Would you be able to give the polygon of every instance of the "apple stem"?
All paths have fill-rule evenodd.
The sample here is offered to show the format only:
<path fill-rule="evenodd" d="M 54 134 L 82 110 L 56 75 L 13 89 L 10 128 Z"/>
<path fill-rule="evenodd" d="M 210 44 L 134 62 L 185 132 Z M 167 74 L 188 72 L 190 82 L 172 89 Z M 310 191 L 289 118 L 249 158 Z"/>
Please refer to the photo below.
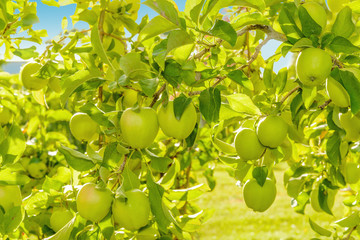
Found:
<path fill-rule="evenodd" d="M 164 83 L 158 91 L 153 95 L 153 99 L 150 105 L 150 107 L 153 107 L 155 103 L 156 103 L 159 98 L 161 94 L 166 88 L 166 83 Z"/>
<path fill-rule="evenodd" d="M 356 228 L 358 226 L 354 226 L 350 231 L 346 237 L 345 236 L 344 240 L 349 240 L 351 236 L 351 235 Z"/>
<path fill-rule="evenodd" d="M 326 101 L 324 101 L 326 102 L 318 107 L 322 110 L 333 101 L 330 99 Z"/>
<path fill-rule="evenodd" d="M 281 104 L 283 104 L 286 100 L 288 98 L 294 93 L 302 88 L 299 87 L 301 86 L 298 86 L 294 88 L 285 95 L 280 101 Z"/>

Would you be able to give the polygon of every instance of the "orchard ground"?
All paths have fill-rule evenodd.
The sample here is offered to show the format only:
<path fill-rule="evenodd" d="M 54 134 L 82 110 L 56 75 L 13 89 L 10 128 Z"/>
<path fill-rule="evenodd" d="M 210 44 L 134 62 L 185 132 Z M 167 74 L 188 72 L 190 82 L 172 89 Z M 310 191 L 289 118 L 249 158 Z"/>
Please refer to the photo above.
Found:
<path fill-rule="evenodd" d="M 236 187 L 236 180 L 229 176 L 226 165 L 218 165 L 214 174 L 217 182 L 214 191 L 203 195 L 196 203 L 203 209 L 214 210 L 213 216 L 202 227 L 199 233 L 198 239 L 215 240 L 215 239 L 238 240 L 253 240 L 270 239 L 268 240 L 289 239 L 300 240 L 318 237 L 311 228 L 308 221 L 308 217 L 297 213 L 291 208 L 291 198 L 287 195 L 286 190 L 283 184 L 283 176 L 284 172 L 287 168 L 287 164 L 283 163 L 276 166 L 275 174 L 277 182 L 277 195 L 274 203 L 265 213 L 257 213 L 246 207 L 242 193 L 242 188 Z M 331 222 L 343 217 L 342 198 L 340 191 L 336 197 L 335 205 L 333 209 L 334 217 L 324 213 L 317 213 L 312 210 L 310 204 L 306 208 L 306 213 L 318 224 L 324 227 L 328 227 Z M 205 178 L 201 175 L 202 171 L 198 171 L 199 182 L 206 182 Z"/>

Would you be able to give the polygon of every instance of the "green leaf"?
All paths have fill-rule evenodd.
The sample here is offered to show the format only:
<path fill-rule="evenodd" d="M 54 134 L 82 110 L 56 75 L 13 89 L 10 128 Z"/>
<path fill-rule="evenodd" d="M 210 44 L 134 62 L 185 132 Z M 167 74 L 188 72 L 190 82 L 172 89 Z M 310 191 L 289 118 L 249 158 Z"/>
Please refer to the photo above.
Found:
<path fill-rule="evenodd" d="M 142 90 L 148 97 L 152 97 L 156 91 L 159 82 L 158 78 L 153 78 L 149 79 L 140 79 L 139 82 L 140 85 Z"/>
<path fill-rule="evenodd" d="M 112 215 L 111 210 L 106 217 L 99 222 L 99 224 L 98 224 L 105 239 L 107 240 L 111 240 L 113 236 L 114 232 L 114 227 L 112 219 Z"/>
<path fill-rule="evenodd" d="M 335 35 L 340 36 L 346 38 L 350 37 L 352 33 L 353 33 L 355 29 L 355 25 L 352 20 L 352 10 L 350 9 L 351 8 L 347 6 L 343 8 L 342 8 L 340 12 L 338 13 L 334 24 L 331 30 Z"/>
<path fill-rule="evenodd" d="M 196 23 L 198 23 L 200 13 L 205 1 L 206 0 L 187 0 L 185 4 L 185 8 L 184 13 L 188 16 L 189 16 L 192 21 Z"/>
<path fill-rule="evenodd" d="M 245 94 L 239 93 L 236 94 L 228 95 L 226 97 L 229 103 L 231 108 L 236 111 L 242 113 L 244 113 L 252 115 L 261 115 L 261 111 L 258 108 L 253 102 L 250 97 Z"/>
<path fill-rule="evenodd" d="M 22 25 L 26 27 L 29 26 L 33 25 L 34 24 L 39 22 L 39 19 L 35 13 L 29 13 L 25 15 L 22 19 Z"/>
<path fill-rule="evenodd" d="M 64 155 L 67 162 L 71 167 L 78 171 L 85 171 L 89 170 L 95 166 L 95 165 L 90 157 L 75 150 L 69 148 L 65 146 L 61 146 L 58 150 Z"/>
<path fill-rule="evenodd" d="M 165 189 L 167 190 L 171 188 L 174 185 L 176 178 L 177 175 L 180 170 L 180 166 L 179 162 L 175 159 L 174 159 L 173 163 L 166 173 L 165 174 L 159 181 L 158 183 Z"/>
<path fill-rule="evenodd" d="M 171 222 L 166 216 L 164 212 L 163 205 L 163 201 L 162 199 L 165 191 L 164 188 L 154 182 L 152 175 L 150 171 L 148 171 L 147 176 L 147 181 L 146 183 L 149 190 L 149 197 L 151 209 L 151 211 L 155 217 L 155 220 L 157 223 L 160 231 L 167 233 L 168 231 L 167 227 L 169 226 Z"/>
<path fill-rule="evenodd" d="M 230 23 L 227 22 L 222 20 L 216 19 L 214 26 L 209 30 L 209 33 L 214 36 L 226 41 L 233 46 L 235 46 L 237 39 L 237 34 L 236 32 Z"/>
<path fill-rule="evenodd" d="M 160 15 L 173 23 L 177 25 L 179 25 L 180 24 L 179 19 L 177 7 L 175 3 L 174 1 L 170 0 L 147 0 L 142 4 L 146 5 L 154 10 Z"/>
<path fill-rule="evenodd" d="M 325 212 L 331 215 L 333 215 L 331 211 L 331 210 L 328 205 L 329 189 L 325 184 L 321 183 L 319 186 L 318 193 L 318 201 L 321 209 Z M 314 191 L 317 189 L 313 190 Z"/>
<path fill-rule="evenodd" d="M 284 4 L 279 14 L 279 18 L 278 19 L 280 26 L 282 30 L 285 34 L 290 43 L 295 44 L 303 35 L 302 33 L 295 23 L 293 16 L 295 16 L 297 9 L 294 3 L 287 3 L 289 4 Z"/>
<path fill-rule="evenodd" d="M 0 209 L 0 232 L 5 235 L 10 234 L 16 229 L 18 228 L 24 218 L 24 212 L 21 207 L 22 206 L 18 206 L 10 208 L 4 215 Z"/>
<path fill-rule="evenodd" d="M 352 228 L 360 224 L 360 222 L 359 211 L 354 211 L 348 216 L 334 222 L 334 224 L 336 224 L 344 228 Z"/>
<path fill-rule="evenodd" d="M 197 122 L 193 130 L 189 136 L 185 139 L 186 145 L 189 149 L 190 148 L 195 144 L 195 140 L 196 140 L 199 128 L 199 124 Z"/>
<path fill-rule="evenodd" d="M 103 111 L 101 110 L 91 102 L 87 102 L 86 104 L 80 107 L 80 110 L 83 112 L 88 114 L 94 121 L 103 126 L 108 127 L 114 127 L 113 123 L 105 116 Z"/>
<path fill-rule="evenodd" d="M 14 55 L 15 55 L 21 58 L 26 60 L 31 58 L 35 58 L 38 57 L 39 53 L 36 51 L 36 47 L 34 46 L 32 46 L 28 48 L 19 49 L 21 48 L 16 49 L 13 51 Z"/>
<path fill-rule="evenodd" d="M 240 85 L 249 90 L 252 91 L 254 90 L 254 87 L 252 81 L 246 76 L 242 70 L 236 70 L 229 72 L 227 76 L 229 78 Z"/>
<path fill-rule="evenodd" d="M 192 187 L 184 189 L 178 189 L 170 190 L 169 194 L 167 194 L 167 198 L 174 201 L 189 201 L 197 199 L 199 197 L 209 190 L 206 186 L 206 185 L 202 183 Z"/>
<path fill-rule="evenodd" d="M 181 94 L 180 96 L 175 99 L 174 98 L 173 105 L 174 114 L 177 120 L 180 120 L 183 113 L 187 107 L 192 101 L 192 99 L 191 98 L 187 98 L 184 94 Z"/>
<path fill-rule="evenodd" d="M 4 184 L 15 185 L 23 185 L 27 184 L 31 180 L 28 176 L 23 173 L 21 173 L 19 169 L 7 167 L 7 168 L 4 169 L 0 171 L 0 183 Z"/>
<path fill-rule="evenodd" d="M 317 95 L 317 87 L 311 87 L 303 86 L 302 89 L 302 97 L 304 105 L 306 109 L 309 109 L 310 107 L 313 103 L 314 102 Z"/>
<path fill-rule="evenodd" d="M 2 156 L 2 160 L 1 165 L 11 164 L 19 159 L 25 150 L 26 146 L 26 142 L 25 137 L 22 132 L 21 128 L 15 124 L 13 124 L 10 129 L 5 140 L 1 142 L 0 147 L 0 153 Z"/>
<path fill-rule="evenodd" d="M 274 60 L 270 60 L 266 65 L 263 76 L 263 80 L 265 87 L 270 89 L 271 88 L 273 87 L 273 70 Z"/>
<path fill-rule="evenodd" d="M 340 164 L 341 155 L 340 154 L 340 149 L 341 139 L 338 133 L 339 132 L 335 132 L 328 138 L 326 146 L 326 153 L 330 162 L 333 166 L 338 167 Z"/>
<path fill-rule="evenodd" d="M 314 222 L 309 218 L 309 223 L 313 231 L 317 233 L 322 236 L 330 237 L 332 233 L 332 232 L 320 226 Z"/>
<path fill-rule="evenodd" d="M 205 90 L 200 93 L 199 102 L 199 106 L 201 114 L 204 116 L 205 120 L 209 123 L 213 122 L 217 122 L 219 118 L 219 113 L 221 105 L 221 101 L 220 92 L 217 88 L 210 87 L 210 88 Z"/>
<path fill-rule="evenodd" d="M 169 21 L 163 17 L 161 16 L 156 16 L 147 24 L 146 24 L 144 28 L 140 31 L 138 39 L 141 42 L 148 39 L 169 31 L 180 27 Z"/>
<path fill-rule="evenodd" d="M 168 53 L 172 50 L 180 47 L 186 45 L 193 44 L 194 42 L 192 38 L 186 31 L 182 30 L 174 30 L 170 32 L 168 36 L 167 47 L 167 53 Z"/>
<path fill-rule="evenodd" d="M 114 72 L 115 70 L 115 69 L 109 60 L 109 59 L 103 47 L 103 45 L 101 41 L 99 32 L 97 24 L 95 24 L 92 29 L 91 32 L 91 43 L 96 53 L 101 59 L 103 62 L 110 66 L 110 67 Z"/>
<path fill-rule="evenodd" d="M 124 191 L 125 192 L 134 189 L 138 189 L 140 186 L 140 181 L 137 175 L 134 174 L 129 168 L 130 167 L 125 167 L 122 173 L 123 180 L 122 182 L 122 186 L 121 186 Z"/>
<path fill-rule="evenodd" d="M 258 184 L 262 187 L 265 183 L 268 173 L 268 168 L 265 166 L 261 166 L 263 167 L 255 167 L 252 172 L 253 179 L 254 178 L 255 178 Z"/>
<path fill-rule="evenodd" d="M 94 10 L 91 10 L 85 9 L 80 13 L 78 14 L 79 20 L 82 21 L 86 22 L 91 25 L 95 25 L 97 21 L 98 17 Z"/>
<path fill-rule="evenodd" d="M 252 8 L 262 11 L 264 10 L 266 6 L 265 3 L 267 1 L 261 0 L 223 0 L 219 1 L 219 6 L 220 4 L 221 8 L 233 6 L 249 7 Z"/>
<path fill-rule="evenodd" d="M 301 22 L 302 28 L 302 32 L 306 37 L 310 37 L 312 35 L 316 35 L 316 36 L 320 35 L 322 31 L 322 27 L 313 19 L 312 19 L 310 15 L 307 11 L 303 6 L 300 6 L 298 12 L 299 10 L 299 17 Z"/>
<path fill-rule="evenodd" d="M 69 240 L 70 238 L 71 233 L 74 227 L 75 221 L 77 217 L 76 215 L 72 220 L 67 223 L 66 225 L 53 235 L 49 237 L 44 239 L 45 240 Z"/>
<path fill-rule="evenodd" d="M 360 110 L 360 93 L 359 95 L 360 89 L 360 80 L 356 78 L 356 77 L 353 72 L 348 71 L 344 70 L 340 70 L 340 76 L 343 84 L 350 97 L 350 104 L 352 113 L 357 114 Z"/>
<path fill-rule="evenodd" d="M 146 148 L 145 152 L 148 158 L 149 157 L 151 161 L 150 164 L 151 168 L 152 168 L 156 171 L 164 173 L 165 172 L 168 170 L 169 166 L 173 161 L 173 160 L 168 157 L 160 157 L 151 152 L 147 149 Z"/>
<path fill-rule="evenodd" d="M 148 65 L 141 61 L 141 54 L 136 52 L 131 52 L 121 57 L 120 62 L 120 66 L 123 71 L 124 71 L 125 75 L 131 79 L 137 79 L 135 80 L 146 78 L 151 78 L 150 70 Z"/>
<path fill-rule="evenodd" d="M 334 38 L 330 44 L 329 47 L 333 52 L 338 53 L 343 53 L 352 54 L 359 51 L 360 49 L 359 47 L 355 46 L 347 39 L 343 37 L 338 36 Z"/>
<path fill-rule="evenodd" d="M 285 88 L 287 81 L 288 71 L 287 67 L 283 67 L 285 68 L 280 69 L 277 75 L 274 80 L 274 84 L 276 87 L 276 94 L 281 94 Z"/>
<path fill-rule="evenodd" d="M 164 77 L 173 87 L 177 88 L 180 83 L 181 85 L 182 80 L 181 75 L 182 69 L 180 64 L 175 61 L 171 59 L 169 60 L 167 60 L 165 64 L 165 69 L 163 73 L 162 74 Z"/>

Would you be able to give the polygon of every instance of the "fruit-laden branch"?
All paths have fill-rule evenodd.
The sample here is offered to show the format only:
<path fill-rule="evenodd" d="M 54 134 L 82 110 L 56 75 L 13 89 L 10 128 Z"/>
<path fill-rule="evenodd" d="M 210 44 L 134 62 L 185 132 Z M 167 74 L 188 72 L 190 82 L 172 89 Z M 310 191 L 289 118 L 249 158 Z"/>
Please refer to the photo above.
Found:
<path fill-rule="evenodd" d="M 153 107 L 155 103 L 156 103 L 159 98 L 161 94 L 166 88 L 166 84 L 164 83 L 158 91 L 153 95 L 153 99 L 150 105 L 148 106 Z"/>

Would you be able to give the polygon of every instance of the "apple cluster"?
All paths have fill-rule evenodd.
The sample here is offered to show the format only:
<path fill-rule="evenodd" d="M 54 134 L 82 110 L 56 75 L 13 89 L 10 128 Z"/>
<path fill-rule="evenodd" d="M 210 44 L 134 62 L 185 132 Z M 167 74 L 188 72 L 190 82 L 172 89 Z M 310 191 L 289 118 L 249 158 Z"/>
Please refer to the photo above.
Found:
<path fill-rule="evenodd" d="M 266 148 L 276 148 L 283 143 L 287 135 L 288 124 L 279 116 L 271 115 L 260 120 L 257 126 L 256 131 L 249 128 L 240 128 L 235 138 L 235 148 L 240 159 L 247 161 L 260 159 L 266 151 Z M 246 182 L 243 189 L 244 198 L 247 206 L 255 211 L 262 212 L 266 210 L 271 206 L 275 199 L 276 193 L 276 187 L 274 181 L 269 178 L 268 177 L 262 187 L 255 179 L 251 179 Z"/>

